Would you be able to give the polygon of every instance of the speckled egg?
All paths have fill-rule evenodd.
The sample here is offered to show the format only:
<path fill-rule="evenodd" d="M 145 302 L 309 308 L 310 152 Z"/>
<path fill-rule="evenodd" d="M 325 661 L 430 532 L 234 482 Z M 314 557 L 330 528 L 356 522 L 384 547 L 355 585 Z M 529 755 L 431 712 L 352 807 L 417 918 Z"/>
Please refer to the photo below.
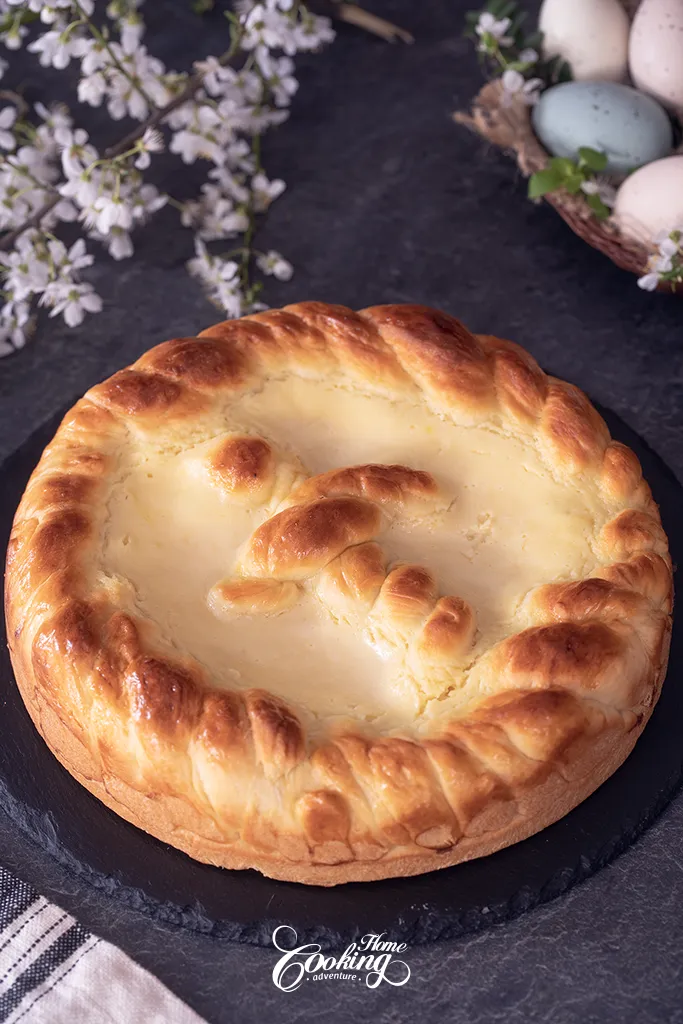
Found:
<path fill-rule="evenodd" d="M 619 0 L 544 0 L 539 17 L 539 28 L 543 35 L 543 55 L 547 58 L 559 55 L 570 64 L 574 80 L 597 80 L 622 81 L 626 76 L 628 64 L 629 21 L 624 8 Z"/>
<path fill-rule="evenodd" d="M 652 163 L 639 169 L 625 180 L 618 191 L 613 215 L 621 230 L 626 234 L 645 244 L 652 242 L 656 235 L 663 231 L 669 232 L 675 228 L 683 228 L 683 155 L 675 155 Z"/>
<path fill-rule="evenodd" d="M 629 59 L 632 78 L 637 87 L 655 97 L 662 103 L 683 115 L 683 0 L 642 0 L 632 26 L 629 47 Z"/>
<path fill-rule="evenodd" d="M 579 148 L 585 146 L 604 152 L 608 158 L 608 170 L 615 173 L 623 173 L 668 155 L 673 147 L 672 125 L 667 114 L 655 100 L 628 86 L 607 82 L 570 82 L 560 84 L 546 91 L 533 111 L 533 124 L 535 132 L 547 150 L 554 155 L 575 159 Z"/>

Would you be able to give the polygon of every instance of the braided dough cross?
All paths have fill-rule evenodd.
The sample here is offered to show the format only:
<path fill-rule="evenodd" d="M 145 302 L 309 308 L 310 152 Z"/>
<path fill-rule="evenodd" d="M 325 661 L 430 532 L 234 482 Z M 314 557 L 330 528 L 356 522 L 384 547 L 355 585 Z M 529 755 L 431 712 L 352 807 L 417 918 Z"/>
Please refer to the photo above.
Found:
<path fill-rule="evenodd" d="M 217 615 L 278 613 L 294 606 L 306 581 L 332 617 L 361 624 L 370 643 L 383 654 L 405 650 L 414 669 L 423 673 L 462 663 L 472 645 L 476 629 L 475 613 L 467 602 L 456 596 L 438 596 L 436 579 L 424 566 L 409 564 L 388 565 L 383 550 L 374 540 L 391 518 L 423 519 L 447 508 L 449 504 L 432 475 L 403 466 L 369 464 L 337 469 L 303 480 L 296 467 L 277 455 L 262 437 L 232 436 L 212 456 L 211 477 L 229 499 L 246 505 L 265 504 L 275 511 L 254 532 L 240 554 L 234 575 L 215 584 L 209 595 L 209 605 Z M 281 501 L 282 490 L 291 484 L 291 489 Z"/>

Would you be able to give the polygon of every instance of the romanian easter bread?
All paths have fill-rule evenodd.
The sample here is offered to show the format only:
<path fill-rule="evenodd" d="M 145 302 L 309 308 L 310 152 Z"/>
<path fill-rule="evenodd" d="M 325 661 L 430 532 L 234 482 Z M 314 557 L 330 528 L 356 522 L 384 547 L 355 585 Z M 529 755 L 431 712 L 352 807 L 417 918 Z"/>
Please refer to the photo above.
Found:
<path fill-rule="evenodd" d="M 579 389 L 545 375 L 527 352 L 513 342 L 472 334 L 450 315 L 419 306 L 386 305 L 361 311 L 311 301 L 219 324 L 196 337 L 168 340 L 90 391 L 67 414 L 28 483 L 16 514 L 7 557 L 6 618 L 15 678 L 34 723 L 62 765 L 118 815 L 199 860 L 229 868 L 254 868 L 273 878 L 323 885 L 420 873 L 489 854 L 557 821 L 597 788 L 628 757 L 658 698 L 667 663 L 672 603 L 671 562 L 659 515 L 634 453 L 611 438 L 602 419 Z"/>

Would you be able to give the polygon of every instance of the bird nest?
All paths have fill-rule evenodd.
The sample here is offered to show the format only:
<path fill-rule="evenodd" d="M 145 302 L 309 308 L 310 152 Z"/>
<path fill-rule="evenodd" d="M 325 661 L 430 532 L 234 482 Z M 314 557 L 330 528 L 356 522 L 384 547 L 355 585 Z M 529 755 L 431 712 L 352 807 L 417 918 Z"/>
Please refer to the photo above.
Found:
<path fill-rule="evenodd" d="M 550 157 L 534 133 L 531 121 L 531 109 L 519 96 L 509 97 L 503 102 L 505 92 L 499 79 L 485 84 L 474 100 L 470 112 L 457 112 L 453 115 L 456 122 L 464 125 L 514 157 L 520 170 L 527 177 L 547 167 Z M 597 219 L 581 194 L 573 194 L 561 189 L 550 193 L 543 197 L 557 212 L 576 234 L 590 245 L 603 253 L 618 266 L 639 276 L 647 272 L 648 262 L 655 250 L 622 233 L 612 217 L 602 221 Z M 633 0 L 621 0 L 629 15 L 633 17 L 638 4 Z M 669 292 L 673 290 L 671 284 L 662 281 L 658 290 Z M 683 152 L 683 146 L 679 146 L 677 152 Z"/>

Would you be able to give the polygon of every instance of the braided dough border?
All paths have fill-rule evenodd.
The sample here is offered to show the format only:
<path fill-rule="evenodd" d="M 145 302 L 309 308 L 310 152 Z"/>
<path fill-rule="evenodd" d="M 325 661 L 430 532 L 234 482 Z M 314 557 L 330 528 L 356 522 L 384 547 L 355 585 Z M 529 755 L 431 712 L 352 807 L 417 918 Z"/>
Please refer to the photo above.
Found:
<path fill-rule="evenodd" d="M 360 311 L 319 303 L 304 303 L 214 326 L 197 337 L 161 344 L 92 390 L 68 413 L 30 480 L 16 515 L 7 557 L 6 613 L 11 656 L 20 691 L 34 722 L 57 757 L 80 782 L 121 816 L 202 861 L 233 868 L 253 867 L 272 877 L 323 885 L 419 873 L 481 856 L 525 838 L 563 816 L 599 786 L 626 759 L 652 712 L 666 671 L 673 595 L 671 564 L 659 514 L 634 453 L 614 440 L 587 398 L 573 386 L 546 376 L 527 352 L 509 341 L 471 334 L 457 319 L 425 307 L 388 305 Z M 536 446 L 552 472 L 571 486 L 596 486 L 609 514 L 598 538 L 599 570 L 589 579 L 540 587 L 528 599 L 529 628 L 495 645 L 484 657 L 504 690 L 479 702 L 465 716 L 442 722 L 432 737 L 381 735 L 359 730 L 313 740 L 288 704 L 264 690 L 218 691 L 197 663 L 161 650 L 146 622 L 124 610 L 111 588 L 93 586 L 88 577 L 120 453 L 129 436 L 163 436 L 179 446 L 196 439 L 199 423 L 218 429 L 227 402 L 267 380 L 292 373 L 340 381 L 387 396 L 422 401 L 440 416 L 465 424 L 501 425 Z"/>

